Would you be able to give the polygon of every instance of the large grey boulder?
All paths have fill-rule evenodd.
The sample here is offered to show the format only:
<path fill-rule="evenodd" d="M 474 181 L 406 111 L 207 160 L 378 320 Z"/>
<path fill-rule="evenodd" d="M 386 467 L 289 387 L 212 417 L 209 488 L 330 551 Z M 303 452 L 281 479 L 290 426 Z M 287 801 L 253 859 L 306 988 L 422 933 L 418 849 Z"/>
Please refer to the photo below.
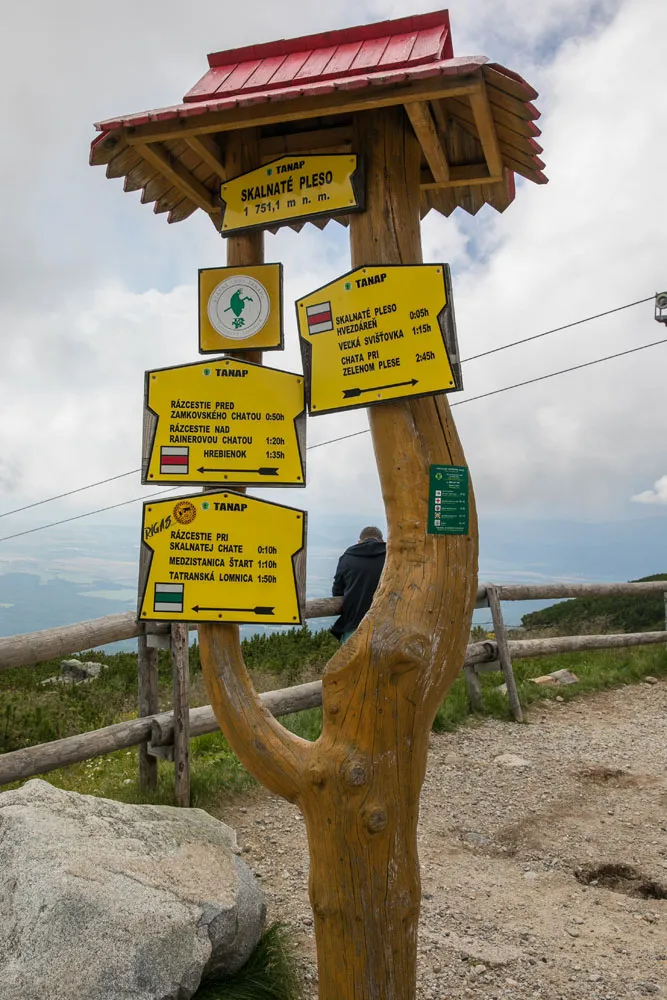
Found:
<path fill-rule="evenodd" d="M 253 875 L 237 855 L 235 832 L 202 810 L 129 804 L 63 791 L 41 780 L 31 780 L 19 789 L 0 793 L 0 997 L 4 1000 L 188 1000 L 209 973 L 237 971 L 253 951 L 263 930 L 266 905 Z"/>

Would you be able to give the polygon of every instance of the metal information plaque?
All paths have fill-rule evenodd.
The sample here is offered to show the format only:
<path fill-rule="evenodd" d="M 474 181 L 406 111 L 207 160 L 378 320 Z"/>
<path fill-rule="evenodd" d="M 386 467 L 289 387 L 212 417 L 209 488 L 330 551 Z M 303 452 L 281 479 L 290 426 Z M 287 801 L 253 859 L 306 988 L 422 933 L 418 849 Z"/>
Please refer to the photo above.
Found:
<path fill-rule="evenodd" d="M 419 396 L 462 389 L 461 376 L 448 266 L 444 264 L 422 265 L 380 265 L 363 267 L 350 272 L 296 302 L 309 412 L 312 416 L 411 396 Z"/>
<path fill-rule="evenodd" d="M 467 467 L 440 465 L 430 465 L 430 474 L 427 534 L 469 534 L 469 475 Z"/>
<path fill-rule="evenodd" d="M 346 214 L 363 208 L 363 185 L 356 154 L 329 154 L 323 155 L 284 156 L 250 172 L 238 176 L 222 184 L 220 190 L 223 206 L 221 233 L 223 237 L 243 230 L 274 227 L 309 218 Z"/>
<path fill-rule="evenodd" d="M 139 615 L 142 620 L 243 623 L 299 624 L 305 595 L 306 512 L 234 492 L 225 491 L 201 494 L 144 503 L 139 592 Z"/>

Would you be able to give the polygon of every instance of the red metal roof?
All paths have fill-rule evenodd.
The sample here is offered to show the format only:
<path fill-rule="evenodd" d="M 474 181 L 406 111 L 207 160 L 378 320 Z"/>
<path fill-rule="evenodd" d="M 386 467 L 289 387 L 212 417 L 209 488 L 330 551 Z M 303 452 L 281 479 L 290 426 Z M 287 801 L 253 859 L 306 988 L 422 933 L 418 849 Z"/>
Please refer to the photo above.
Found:
<path fill-rule="evenodd" d="M 322 95 L 338 89 L 353 89 L 370 85 L 385 86 L 437 75 L 453 76 L 475 72 L 488 61 L 483 57 L 453 58 L 448 10 L 431 13 L 215 53 L 208 56 L 210 69 L 186 95 L 180 105 L 127 115 L 97 123 L 97 130 L 110 131 L 122 127 L 189 117 L 208 112 L 225 110 L 237 106 L 279 101 L 297 97 Z M 535 94 L 526 85 L 528 99 Z"/>
<path fill-rule="evenodd" d="M 453 57 L 448 11 L 433 13 L 304 37 L 210 54 L 208 58 L 210 69 L 184 97 L 185 103 L 214 99 L 232 94 L 271 91 L 289 84 L 303 84 L 320 80 L 349 78 L 359 74 L 407 68 Z"/>

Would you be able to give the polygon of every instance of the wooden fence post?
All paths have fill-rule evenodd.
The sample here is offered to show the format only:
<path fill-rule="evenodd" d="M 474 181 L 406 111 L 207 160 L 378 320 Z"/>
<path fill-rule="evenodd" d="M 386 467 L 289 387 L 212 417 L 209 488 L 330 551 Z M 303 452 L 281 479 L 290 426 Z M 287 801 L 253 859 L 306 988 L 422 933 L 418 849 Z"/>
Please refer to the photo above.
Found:
<path fill-rule="evenodd" d="M 146 633 L 146 626 L 142 622 L 142 629 L 138 639 L 138 717 L 152 716 L 158 712 L 158 649 L 148 645 L 148 637 Z M 148 742 L 139 745 L 139 787 L 141 791 L 156 791 L 158 782 L 158 760 L 148 752 Z"/>
<path fill-rule="evenodd" d="M 492 617 L 498 652 L 498 657 L 505 680 L 510 708 L 515 721 L 522 722 L 523 716 L 514 675 L 506 631 L 499 598 L 495 587 L 487 584 L 487 597 Z"/>
<path fill-rule="evenodd" d="M 469 705 L 472 711 L 477 712 L 482 712 L 484 707 L 482 691 L 478 674 L 474 664 L 466 664 L 464 668 L 464 675 Z"/>
<path fill-rule="evenodd" d="M 173 682 L 175 799 L 177 806 L 189 807 L 190 803 L 189 690 L 189 655 L 188 624 L 179 622 L 171 624 L 171 649 Z"/>

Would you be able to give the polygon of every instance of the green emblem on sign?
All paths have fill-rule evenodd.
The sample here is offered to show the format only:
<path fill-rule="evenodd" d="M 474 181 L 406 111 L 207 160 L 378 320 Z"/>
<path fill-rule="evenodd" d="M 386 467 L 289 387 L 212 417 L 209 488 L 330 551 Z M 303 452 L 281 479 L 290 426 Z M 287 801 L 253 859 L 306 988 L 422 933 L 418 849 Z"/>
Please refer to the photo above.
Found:
<path fill-rule="evenodd" d="M 469 534 L 469 476 L 467 467 L 431 465 L 430 470 L 428 513 L 428 534 Z"/>
<path fill-rule="evenodd" d="M 231 310 L 234 314 L 234 318 L 232 324 L 235 329 L 241 329 L 245 324 L 245 320 L 242 315 L 243 311 L 245 310 L 246 302 L 254 302 L 252 296 L 243 296 L 243 289 L 237 289 L 230 298 L 230 304 L 225 311 L 227 312 Z"/>
<path fill-rule="evenodd" d="M 211 369 L 209 368 L 204 368 L 203 371 L 203 375 L 206 376 L 210 376 L 211 372 Z"/>
<path fill-rule="evenodd" d="M 201 509 L 205 511 L 209 510 L 210 506 L 210 505 L 208 501 L 204 501 L 201 505 Z"/>

